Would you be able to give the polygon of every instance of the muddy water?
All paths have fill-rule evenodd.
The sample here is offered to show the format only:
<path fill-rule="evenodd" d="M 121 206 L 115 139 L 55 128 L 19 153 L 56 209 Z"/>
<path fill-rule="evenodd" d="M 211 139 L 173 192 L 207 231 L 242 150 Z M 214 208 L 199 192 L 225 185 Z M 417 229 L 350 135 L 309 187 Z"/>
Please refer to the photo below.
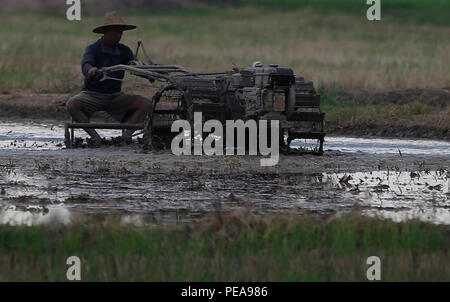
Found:
<path fill-rule="evenodd" d="M 256 214 L 266 214 L 279 212 L 328 214 L 359 210 L 368 215 L 385 217 L 398 221 L 406 219 L 417 218 L 435 223 L 450 224 L 450 203 L 448 199 L 450 143 L 434 141 L 348 138 L 338 137 L 327 138 L 325 145 L 326 157 L 311 159 L 317 162 L 317 172 L 312 173 L 296 172 L 292 173 L 243 171 L 234 173 L 193 173 L 189 172 L 171 173 L 154 171 L 118 169 L 118 163 L 108 159 L 108 153 L 132 161 L 134 154 L 118 147 L 104 151 L 100 157 L 92 150 L 63 150 L 63 129 L 61 125 L 50 123 L 1 123 L 0 128 L 0 223 L 33 225 L 50 222 L 69 223 L 81 215 L 119 215 L 124 223 L 166 223 L 189 222 L 217 210 L 230 211 L 245 208 Z M 441 156 L 437 162 L 443 164 L 432 169 L 412 170 L 406 167 L 371 170 L 358 166 L 351 172 L 330 171 L 321 166 L 325 160 L 332 163 L 338 160 L 370 161 L 393 156 L 399 161 L 409 157 L 414 164 L 417 155 L 422 161 L 428 157 Z M 70 164 L 79 153 L 93 159 L 89 169 L 76 168 Z M 49 160 L 36 159 L 30 163 L 25 163 L 24 158 L 31 155 L 48 156 Z M 103 136 L 118 136 L 119 131 L 103 131 Z M 76 136 L 83 136 L 81 131 Z"/>
<path fill-rule="evenodd" d="M 29 122 L 0 122 L 0 152 L 7 150 L 36 150 L 40 151 L 51 150 L 61 150 L 64 146 L 64 129 L 62 124 L 49 122 L 45 123 Z M 118 136 L 122 133 L 117 130 L 100 130 L 98 133 L 104 137 L 114 137 Z M 76 137 L 86 138 L 88 136 L 81 130 L 75 130 Z"/>
<path fill-rule="evenodd" d="M 338 137 L 326 137 L 325 150 L 338 150 L 342 152 L 360 152 L 372 154 L 411 154 L 416 155 L 420 154 L 429 155 L 450 155 L 450 142 L 444 141 L 422 140 L 396 139 L 364 138 Z M 11 122 L 0 122 L 0 152 L 5 152 L 5 150 L 36 150 L 40 151 L 49 150 L 58 150 L 64 148 L 64 130 L 61 123 Z M 98 130 L 103 137 L 115 137 L 121 134 L 119 130 Z M 76 137 L 86 138 L 86 134 L 81 130 L 76 129 L 75 133 Z M 294 141 L 292 144 L 293 147 L 301 145 L 302 141 Z"/>

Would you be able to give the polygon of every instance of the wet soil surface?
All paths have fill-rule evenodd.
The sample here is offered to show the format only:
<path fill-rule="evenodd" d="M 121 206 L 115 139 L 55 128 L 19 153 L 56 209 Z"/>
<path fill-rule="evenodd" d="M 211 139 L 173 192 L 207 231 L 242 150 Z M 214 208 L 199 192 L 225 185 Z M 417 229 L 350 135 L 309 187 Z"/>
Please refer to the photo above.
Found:
<path fill-rule="evenodd" d="M 271 167 L 261 167 L 259 156 L 174 156 L 169 150 L 144 153 L 138 143 L 122 147 L 112 146 L 68 150 L 63 147 L 62 126 L 55 123 L 1 123 L 0 131 L 0 223 L 31 225 L 53 221 L 69 223 L 81 215 L 120 215 L 125 222 L 136 223 L 166 223 L 189 222 L 216 211 L 230 211 L 244 209 L 260 215 L 283 212 L 299 214 L 309 213 L 332 214 L 357 210 L 367 215 L 377 215 L 397 220 L 416 218 L 435 223 L 450 224 L 449 178 L 450 142 L 423 140 L 397 140 L 330 137 L 326 139 L 324 156 L 302 155 L 281 155 L 278 165 Z M 101 133 L 106 136 L 116 136 L 117 132 L 109 131 Z"/>
<path fill-rule="evenodd" d="M 329 134 L 350 136 L 419 138 L 443 140 L 450 141 L 450 135 L 448 125 L 439 128 L 426 122 L 418 124 L 403 124 L 394 119 L 390 121 L 383 120 L 369 121 L 351 123 L 326 120 L 326 132 Z M 70 119 L 65 107 L 65 103 L 73 95 L 67 94 L 0 94 L 0 118 L 17 122 L 21 119 L 33 120 L 39 123 L 44 119 L 66 121 Z M 383 104 L 406 104 L 418 102 L 439 112 L 445 109 L 450 103 L 450 88 L 416 88 L 375 93 L 371 92 L 355 92 L 349 93 L 343 92 L 334 100 L 339 104 L 341 96 L 345 100 L 353 100 L 362 104 L 372 105 Z M 104 112 L 94 114 L 93 120 L 106 122 L 114 120 Z M 434 121 L 444 118 L 436 115 Z"/>

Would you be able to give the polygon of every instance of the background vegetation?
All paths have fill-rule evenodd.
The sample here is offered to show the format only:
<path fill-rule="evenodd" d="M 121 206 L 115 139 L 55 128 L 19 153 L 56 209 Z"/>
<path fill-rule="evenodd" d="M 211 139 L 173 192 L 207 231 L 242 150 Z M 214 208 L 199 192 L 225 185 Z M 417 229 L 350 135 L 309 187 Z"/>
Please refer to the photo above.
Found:
<path fill-rule="evenodd" d="M 234 62 L 240 66 L 248 66 L 256 59 L 266 64 L 273 63 L 292 67 L 296 73 L 328 89 L 378 91 L 408 88 L 439 88 L 450 87 L 450 27 L 450 1 L 386 0 L 382 2 L 382 22 L 367 22 L 365 1 L 353 0 L 334 1 L 326 0 L 310 1 L 302 0 L 256 1 L 237 1 L 227 5 L 220 1 L 200 1 L 195 2 L 216 5 L 200 8 L 191 1 L 181 1 L 188 9 L 146 11 L 146 5 L 138 12 L 122 14 L 126 21 L 139 25 L 136 31 L 125 32 L 123 42 L 134 49 L 138 39 L 143 39 L 153 60 L 162 63 L 177 63 L 196 71 L 216 71 L 230 68 Z M 0 58 L 0 92 L 46 92 L 71 93 L 80 89 L 82 80 L 79 63 L 86 46 L 100 37 L 91 32 L 92 28 L 103 22 L 103 16 L 89 16 L 90 10 L 84 8 L 82 22 L 65 20 L 65 5 L 59 14 L 40 14 L 46 10 L 36 8 L 32 11 L 24 11 L 2 14 Z M 94 7 L 105 1 L 89 1 L 85 6 Z M 112 3 L 108 8 L 112 9 L 116 4 Z"/>
<path fill-rule="evenodd" d="M 337 219 L 291 216 L 279 216 L 262 219 L 249 216 L 244 213 L 235 213 L 230 215 L 218 216 L 209 221 L 193 225 L 157 227 L 137 227 L 121 224 L 116 219 L 102 224 L 91 224 L 87 226 L 80 223 L 70 227 L 18 227 L 0 226 L 0 281 L 23 281 L 27 280 L 66 281 L 67 257 L 74 255 L 80 256 L 82 281 L 352 281 L 367 281 L 366 272 L 369 266 L 365 263 L 369 256 L 380 256 L 382 281 L 450 281 L 448 226 L 436 226 L 413 221 L 401 224 L 362 217 L 357 215 L 347 215 Z"/>

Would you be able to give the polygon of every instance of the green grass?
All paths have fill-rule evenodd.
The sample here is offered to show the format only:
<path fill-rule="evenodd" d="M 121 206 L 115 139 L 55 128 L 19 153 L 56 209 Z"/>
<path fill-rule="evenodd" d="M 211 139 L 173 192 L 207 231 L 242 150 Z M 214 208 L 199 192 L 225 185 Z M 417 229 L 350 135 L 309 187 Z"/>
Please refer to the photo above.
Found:
<path fill-rule="evenodd" d="M 280 216 L 262 219 L 239 214 L 222 216 L 210 222 L 168 227 L 137 227 L 122 225 L 115 219 L 104 224 L 77 224 L 67 227 L 46 226 L 32 227 L 20 227 L 0 226 L 0 281 L 34 280 L 51 281 L 65 280 L 67 256 L 78 255 L 82 260 L 81 274 L 84 281 L 280 281 L 329 281 L 366 280 L 366 258 L 372 255 L 380 256 L 382 281 L 450 281 L 449 254 L 449 228 L 412 221 L 400 224 L 352 215 L 330 220 L 312 217 Z"/>
<path fill-rule="evenodd" d="M 448 1 L 436 1 L 446 7 L 437 10 L 435 3 L 426 6 L 424 1 L 414 1 L 408 6 L 398 0 L 409 11 L 398 15 L 407 18 L 414 12 L 425 15 L 438 13 L 426 23 L 399 21 L 389 16 L 379 22 L 368 22 L 364 15 L 355 14 L 345 8 L 356 1 L 315 1 L 303 6 L 304 1 L 300 1 L 290 9 L 283 9 L 283 3 L 290 7 L 288 2 L 279 3 L 276 9 L 263 5 L 258 6 L 230 7 L 218 10 L 188 10 L 145 14 L 123 15 L 127 21 L 138 25 L 138 30 L 124 33 L 123 42 L 135 50 L 137 40 L 142 38 L 154 62 L 182 65 L 194 71 L 218 71 L 230 69 L 233 62 L 240 66 L 249 66 L 255 60 L 261 60 L 264 64 L 275 63 L 293 68 L 296 74 L 321 85 L 347 91 L 361 90 L 376 91 L 414 87 L 449 87 L 450 27 L 444 24 L 434 24 L 432 20 L 439 20 L 443 14 L 448 21 Z M 59 15 L 21 14 L 2 15 L 0 57 L 0 92 L 10 93 L 27 92 L 43 92 L 74 93 L 82 87 L 82 77 L 79 66 L 85 47 L 100 37 L 90 31 L 103 20 L 101 16 L 86 16 L 79 22 L 69 22 Z"/>
<path fill-rule="evenodd" d="M 215 7 L 235 7 L 256 6 L 265 8 L 269 10 L 283 10 L 287 11 L 292 10 L 309 8 L 322 14 L 332 14 L 336 13 L 347 14 L 358 16 L 363 20 L 366 16 L 366 12 L 369 6 L 364 0 L 248 0 L 222 1 L 218 4 L 219 1 L 213 0 L 201 0 Z M 450 26 L 450 0 L 381 0 L 381 7 L 382 17 L 396 22 L 414 24 L 429 24 L 445 26 Z M 168 14 L 180 16 L 200 16 L 210 13 L 210 9 L 192 9 L 188 10 L 165 11 L 163 10 L 155 12 L 158 14 Z"/>
<path fill-rule="evenodd" d="M 84 3 L 82 10 L 83 16 L 103 15 L 105 9 L 116 10 L 126 14 L 141 14 L 150 12 L 151 16 L 169 15 L 181 17 L 192 16 L 199 16 L 211 14 L 212 10 L 220 10 L 225 11 L 229 8 L 240 8 L 248 6 L 263 8 L 269 11 L 278 10 L 288 11 L 292 10 L 310 8 L 322 14 L 332 14 L 337 13 L 350 14 L 364 18 L 368 6 L 365 0 L 208 0 L 182 1 L 184 9 L 177 8 L 180 1 L 173 0 L 161 2 L 136 0 L 122 0 L 119 5 L 116 1 L 107 8 L 105 4 L 109 0 L 99 0 L 92 3 Z M 398 22 L 416 24 L 431 24 L 449 26 L 450 2 L 447 0 L 381 0 L 382 17 L 392 19 Z M 52 3 L 46 4 L 44 0 L 37 0 L 38 4 L 34 11 L 42 12 L 55 15 L 63 15 L 67 7 L 64 2 L 59 4 Z M 25 0 L 14 0 L 18 2 L 25 2 Z M 12 0 L 5 0 L 12 3 Z"/>
<path fill-rule="evenodd" d="M 450 25 L 450 1 L 446 0 L 381 0 L 381 6 L 382 18 L 388 18 L 403 23 L 405 22 L 419 24 L 434 24 L 447 26 Z M 289 10 L 297 8 L 312 7 L 324 13 L 333 13 L 337 12 L 357 15 L 364 17 L 369 6 L 366 3 L 366 1 L 354 0 L 265 0 L 244 0 L 243 3 L 251 3 L 268 5 L 272 7 Z"/>

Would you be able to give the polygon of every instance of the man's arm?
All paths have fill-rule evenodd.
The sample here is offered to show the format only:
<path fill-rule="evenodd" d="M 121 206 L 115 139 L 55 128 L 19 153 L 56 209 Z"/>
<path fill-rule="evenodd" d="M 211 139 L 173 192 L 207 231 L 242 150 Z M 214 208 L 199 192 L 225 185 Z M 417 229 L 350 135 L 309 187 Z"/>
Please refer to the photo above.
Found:
<path fill-rule="evenodd" d="M 95 55 L 95 46 L 94 48 L 92 44 L 86 48 L 86 49 L 85 53 L 84 53 L 81 65 L 82 69 L 82 72 L 84 75 L 88 80 L 96 76 L 97 69 L 95 66 L 96 64 Z"/>

